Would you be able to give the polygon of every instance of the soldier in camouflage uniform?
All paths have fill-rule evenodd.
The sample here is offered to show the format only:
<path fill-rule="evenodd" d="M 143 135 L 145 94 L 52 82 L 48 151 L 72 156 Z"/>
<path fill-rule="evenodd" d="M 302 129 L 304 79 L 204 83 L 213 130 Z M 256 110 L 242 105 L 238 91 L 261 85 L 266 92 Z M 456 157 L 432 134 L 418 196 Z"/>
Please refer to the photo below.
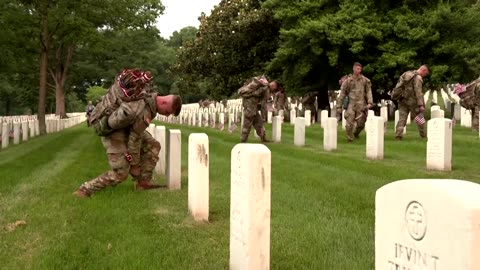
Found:
<path fill-rule="evenodd" d="M 243 143 L 247 141 L 252 125 L 253 125 L 257 133 L 260 137 L 262 142 L 269 142 L 266 138 L 265 130 L 263 126 L 263 121 L 258 111 L 258 104 L 260 104 L 270 90 L 275 92 L 276 88 L 276 83 L 272 82 L 269 84 L 265 77 L 263 76 L 261 77 L 255 77 L 250 81 L 243 86 L 238 90 L 238 94 L 242 96 L 242 100 L 244 120 L 242 128 L 241 141 Z"/>
<path fill-rule="evenodd" d="M 480 99 L 480 78 L 473 81 L 466 85 L 456 84 L 454 92 L 461 98 L 460 105 L 466 109 L 471 110 L 472 114 L 472 130 L 479 132 L 479 121 Z"/>
<path fill-rule="evenodd" d="M 286 95 L 283 87 L 280 82 L 276 81 L 273 81 L 272 83 L 273 85 L 274 83 L 273 88 L 279 89 L 275 92 L 274 99 L 275 115 L 278 115 L 280 110 L 282 110 L 285 114 L 286 109 L 286 105 L 285 107 L 286 101 Z"/>
<path fill-rule="evenodd" d="M 406 72 L 399 78 L 405 82 L 404 87 L 404 92 L 403 97 L 398 100 L 399 119 L 397 124 L 395 138 L 397 140 L 401 140 L 403 136 L 403 131 L 406 124 L 408 116 L 410 112 L 412 118 L 414 118 L 421 113 L 423 113 L 425 109 L 424 99 L 422 90 L 423 78 L 428 75 L 429 69 L 427 65 L 423 65 L 416 70 Z M 426 138 L 425 124 L 417 125 L 419 133 L 422 138 Z"/>
<path fill-rule="evenodd" d="M 472 123 L 472 129 L 473 129 L 478 132 L 480 127 L 479 128 L 480 120 L 479 122 L 480 103 L 480 81 L 477 81 L 474 92 L 475 93 L 475 97 L 474 102 L 475 106 L 474 109 L 472 109 L 473 118 Z"/>
<path fill-rule="evenodd" d="M 319 93 L 318 91 L 313 91 L 315 92 L 309 92 L 304 95 L 301 101 L 302 103 L 303 111 L 306 112 L 304 111 L 310 110 L 311 114 L 311 122 L 313 122 L 316 118 L 317 120 L 317 110 L 315 106 L 316 102 L 316 98 L 318 97 Z"/>
<path fill-rule="evenodd" d="M 370 80 L 361 74 L 362 70 L 362 65 L 359 63 L 354 63 L 353 68 L 353 75 L 347 77 L 341 85 L 341 91 L 336 103 L 337 111 L 338 115 L 341 115 L 342 111 L 342 106 L 345 98 L 348 97 L 349 101 L 347 109 L 345 113 L 346 125 L 346 136 L 348 142 L 352 142 L 354 138 L 359 138 L 360 133 L 364 128 L 367 117 L 368 109 L 372 107 L 373 103 L 371 89 L 371 84 Z M 354 131 L 354 126 L 356 123 L 355 129 Z"/>
<path fill-rule="evenodd" d="M 122 92 L 126 91 L 129 97 L 140 96 L 144 98 L 121 103 L 117 109 L 102 118 L 107 118 L 106 124 L 102 126 L 104 130 L 96 133 L 103 134 L 102 141 L 107 153 L 108 160 L 111 170 L 90 181 L 84 183 L 74 194 L 79 197 L 88 197 L 95 192 L 109 186 L 113 186 L 123 181 L 131 174 L 138 190 L 157 188 L 161 186 L 151 184 L 153 170 L 158 160 L 158 154 L 160 150 L 160 144 L 145 130 L 149 125 L 151 120 L 156 116 L 157 112 L 164 115 L 179 114 L 181 107 L 181 99 L 177 96 L 171 96 L 161 97 L 156 95 L 156 93 L 147 93 L 144 89 L 138 93 L 128 92 L 132 89 L 126 89 L 120 79 L 116 84 L 121 88 Z M 96 129 L 102 129 L 97 124 L 99 120 L 91 122 Z M 115 93 L 109 92 L 105 98 L 115 96 L 120 97 Z M 110 91 L 113 91 L 119 87 L 111 87 Z M 104 102 L 111 104 L 112 100 Z"/>

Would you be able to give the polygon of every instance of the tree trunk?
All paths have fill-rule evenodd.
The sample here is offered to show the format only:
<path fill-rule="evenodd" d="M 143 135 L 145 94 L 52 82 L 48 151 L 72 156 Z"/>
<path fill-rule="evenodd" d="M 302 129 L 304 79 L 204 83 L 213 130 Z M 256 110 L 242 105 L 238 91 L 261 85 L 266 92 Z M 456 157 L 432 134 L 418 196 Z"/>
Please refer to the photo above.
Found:
<path fill-rule="evenodd" d="M 56 54 L 56 64 L 55 71 L 50 71 L 52 77 L 55 83 L 55 103 L 56 105 L 55 110 L 55 114 L 63 118 L 67 118 L 65 107 L 65 84 L 67 76 L 67 72 L 72 58 L 75 47 L 74 43 L 69 45 L 66 52 L 63 51 L 65 46 L 61 43 L 57 49 Z"/>
<path fill-rule="evenodd" d="M 46 13 L 41 16 L 42 29 L 41 32 L 41 45 L 40 60 L 39 83 L 39 92 L 38 105 L 37 118 L 38 116 L 40 134 L 45 134 L 46 132 L 45 116 L 46 94 L 47 81 L 48 61 L 48 50 L 50 41 L 48 25 L 48 16 Z"/>

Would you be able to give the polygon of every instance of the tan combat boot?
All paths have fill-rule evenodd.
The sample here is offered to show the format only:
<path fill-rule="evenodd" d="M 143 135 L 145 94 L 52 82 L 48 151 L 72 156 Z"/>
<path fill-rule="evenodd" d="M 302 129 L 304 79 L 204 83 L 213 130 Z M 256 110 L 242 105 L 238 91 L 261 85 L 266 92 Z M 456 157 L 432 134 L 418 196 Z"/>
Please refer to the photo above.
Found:
<path fill-rule="evenodd" d="M 165 185 L 161 185 L 153 184 L 149 181 L 145 180 L 140 180 L 135 183 L 135 190 L 139 191 L 144 190 L 157 189 L 163 187 L 165 187 Z"/>
<path fill-rule="evenodd" d="M 86 192 L 86 191 L 81 188 L 77 189 L 73 194 L 75 196 L 81 198 L 89 198 L 90 196 L 90 194 Z"/>

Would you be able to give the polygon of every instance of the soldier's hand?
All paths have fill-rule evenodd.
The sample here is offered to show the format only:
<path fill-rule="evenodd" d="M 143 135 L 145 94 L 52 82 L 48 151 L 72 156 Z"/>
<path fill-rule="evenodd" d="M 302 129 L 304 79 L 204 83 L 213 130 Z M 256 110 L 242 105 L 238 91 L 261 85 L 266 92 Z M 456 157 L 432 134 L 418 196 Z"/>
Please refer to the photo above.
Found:
<path fill-rule="evenodd" d="M 374 106 L 372 104 L 368 104 L 367 107 L 369 109 L 370 109 Z"/>
<path fill-rule="evenodd" d="M 419 106 L 420 113 L 421 111 L 423 113 L 425 111 L 425 107 L 422 105 L 423 106 Z"/>

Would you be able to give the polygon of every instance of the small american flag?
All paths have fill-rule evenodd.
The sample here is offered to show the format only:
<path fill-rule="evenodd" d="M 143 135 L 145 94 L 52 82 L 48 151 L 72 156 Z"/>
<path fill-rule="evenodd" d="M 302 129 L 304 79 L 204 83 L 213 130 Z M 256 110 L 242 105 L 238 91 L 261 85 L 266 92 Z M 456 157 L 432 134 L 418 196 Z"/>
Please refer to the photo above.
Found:
<path fill-rule="evenodd" d="M 417 115 L 414 119 L 414 120 L 418 126 L 424 125 L 426 121 L 424 116 L 423 113 L 421 113 Z"/>

